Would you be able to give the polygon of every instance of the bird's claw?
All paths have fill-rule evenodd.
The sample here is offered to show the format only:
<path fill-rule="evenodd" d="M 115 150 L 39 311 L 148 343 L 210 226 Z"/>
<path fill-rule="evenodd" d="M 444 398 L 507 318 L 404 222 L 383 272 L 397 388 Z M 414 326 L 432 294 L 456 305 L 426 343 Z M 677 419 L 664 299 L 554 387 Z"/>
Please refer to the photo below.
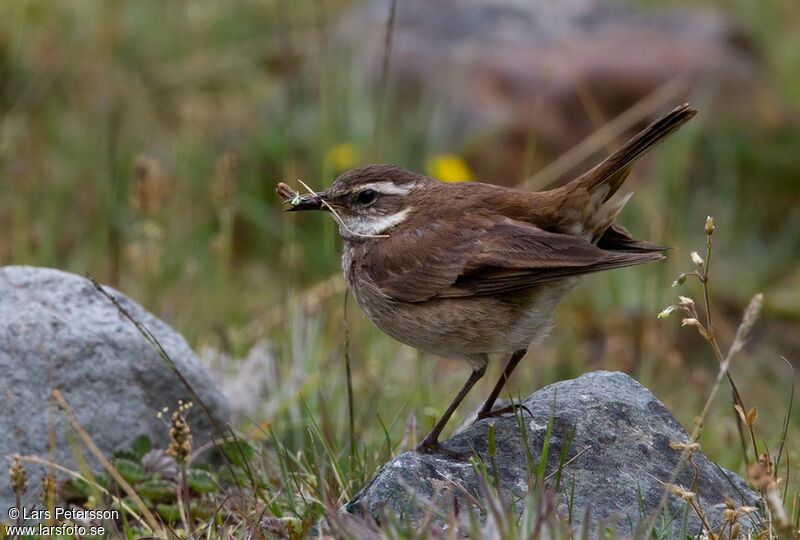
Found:
<path fill-rule="evenodd" d="M 460 461 L 464 461 L 468 459 L 470 455 L 469 453 L 455 451 L 446 448 L 441 445 L 438 440 L 429 440 L 425 439 L 417 445 L 414 449 L 415 452 L 426 454 L 441 454 Z"/>
<path fill-rule="evenodd" d="M 509 405 L 488 411 L 482 411 L 478 413 L 475 422 L 477 422 L 484 419 L 497 417 L 506 414 L 513 413 L 520 409 L 525 410 L 532 418 L 533 416 L 532 412 L 523 404 L 519 403 L 514 403 Z"/>

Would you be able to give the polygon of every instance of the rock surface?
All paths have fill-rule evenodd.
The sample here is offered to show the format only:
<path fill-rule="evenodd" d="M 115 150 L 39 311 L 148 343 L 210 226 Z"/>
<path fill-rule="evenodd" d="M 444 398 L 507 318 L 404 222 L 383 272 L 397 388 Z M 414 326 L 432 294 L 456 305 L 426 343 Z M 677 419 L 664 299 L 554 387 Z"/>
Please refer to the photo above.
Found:
<path fill-rule="evenodd" d="M 18 266 L 0 267 L 0 370 L 3 374 L 3 383 L 0 387 L 0 456 L 8 468 L 8 457 L 13 454 L 48 456 L 49 401 L 52 390 L 58 388 L 75 412 L 79 422 L 107 457 L 117 450 L 128 450 L 139 435 L 147 435 L 154 444 L 166 445 L 167 428 L 155 415 L 163 406 L 175 410 L 178 400 L 191 401 L 191 394 L 129 321 L 83 277 L 52 269 Z M 153 333 L 171 357 L 177 367 L 218 420 L 224 423 L 228 416 L 228 405 L 182 336 L 134 302 L 113 289 L 108 289 L 133 316 Z M 68 467 L 75 467 L 74 450 L 67 438 L 69 427 L 62 414 L 56 414 L 57 462 Z M 189 418 L 197 446 L 209 440 L 212 430 L 208 420 L 196 406 Z M 5 519 L 13 498 L 7 479 L 0 483 L 0 521 Z M 28 464 L 29 474 L 29 499 L 38 503 L 37 494 L 42 470 Z M 82 445 L 81 451 L 91 465 L 97 462 Z"/>
<path fill-rule="evenodd" d="M 685 77 L 685 84 L 662 107 L 658 114 L 691 97 L 702 99 L 707 120 L 752 111 L 760 77 L 760 63 L 744 32 L 721 13 L 695 7 L 672 8 L 635 6 L 619 0 L 563 0 L 558 2 L 521 0 L 404 0 L 397 2 L 390 62 L 390 87 L 401 116 L 404 106 L 430 108 L 428 128 L 437 140 L 450 142 L 451 147 L 437 150 L 465 152 L 481 180 L 505 183 L 516 182 L 528 168 L 525 164 L 532 150 L 540 167 L 570 149 L 604 123 L 671 81 Z M 381 80 L 387 23 L 392 0 L 371 0 L 346 15 L 342 34 L 371 81 Z"/>
<path fill-rule="evenodd" d="M 649 391 L 627 375 L 616 372 L 592 372 L 581 377 L 547 386 L 530 396 L 524 403 L 534 420 L 526 412 L 523 417 L 533 463 L 538 465 L 549 419 L 553 413 L 553 430 L 547 459 L 546 476 L 557 470 L 562 448 L 575 432 L 565 460 L 576 459 L 562 470 L 562 482 L 556 495 L 557 511 L 564 517 L 568 512 L 569 491 L 574 485 L 571 528 L 579 532 L 588 508 L 590 536 L 597 537 L 599 527 L 615 524 L 618 536 L 629 536 L 641 517 L 657 507 L 663 493 L 663 482 L 669 482 L 680 455 L 670 447 L 670 442 L 688 442 L 689 436 L 667 409 Z M 465 509 L 470 503 L 460 488 L 477 497 L 479 492 L 478 476 L 469 462 L 436 455 L 406 452 L 385 465 L 372 481 L 343 508 L 346 512 L 359 515 L 367 513 L 378 521 L 389 512 L 417 523 L 432 504 L 441 508 L 444 516 L 452 510 L 454 498 L 458 499 L 461 516 L 467 516 Z M 478 454 L 488 464 L 487 426 L 494 422 L 496 435 L 496 463 L 501 491 L 522 510 L 529 484 L 524 447 L 516 415 L 506 415 L 492 419 L 482 420 L 444 442 L 445 448 L 459 453 Z M 698 468 L 697 487 L 700 502 L 712 526 L 721 525 L 725 495 L 730 496 L 736 503 L 758 506 L 758 496 L 735 474 L 720 468 L 698 451 L 691 460 Z M 666 510 L 675 519 L 674 530 L 679 532 L 686 504 L 683 500 L 671 495 Z M 700 532 L 700 521 L 693 512 L 689 512 L 688 530 L 692 535 Z M 693 479 L 687 466 L 674 483 L 689 488 Z M 753 526 L 752 522 L 744 521 L 742 527 Z"/>

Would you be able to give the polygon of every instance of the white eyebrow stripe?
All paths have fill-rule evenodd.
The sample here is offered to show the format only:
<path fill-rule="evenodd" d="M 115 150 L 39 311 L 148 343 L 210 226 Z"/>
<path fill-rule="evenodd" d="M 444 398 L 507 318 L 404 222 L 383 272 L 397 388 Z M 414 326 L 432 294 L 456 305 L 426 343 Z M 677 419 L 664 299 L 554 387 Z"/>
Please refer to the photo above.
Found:
<path fill-rule="evenodd" d="M 399 185 L 386 181 L 379 181 L 366 184 L 359 186 L 359 191 L 366 189 L 372 189 L 382 194 L 406 195 L 412 191 L 415 186 L 415 182 L 410 182 L 406 184 Z"/>

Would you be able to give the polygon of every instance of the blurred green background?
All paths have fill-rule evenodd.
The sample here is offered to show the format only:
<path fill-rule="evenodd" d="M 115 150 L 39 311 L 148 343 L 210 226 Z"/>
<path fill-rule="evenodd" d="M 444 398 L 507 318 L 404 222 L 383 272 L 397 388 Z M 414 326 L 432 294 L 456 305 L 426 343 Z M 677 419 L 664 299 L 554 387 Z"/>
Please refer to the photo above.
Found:
<path fill-rule="evenodd" d="M 303 440 L 306 414 L 313 413 L 331 436 L 343 439 L 347 429 L 344 354 L 350 354 L 354 368 L 356 426 L 366 450 L 386 454 L 384 424 L 395 448 L 414 417 L 420 434 L 429 428 L 467 376 L 467 366 L 422 355 L 379 333 L 350 300 L 345 322 L 337 230 L 327 216 L 285 215 L 274 193 L 275 182 L 302 179 L 314 187 L 326 186 L 344 169 L 377 159 L 440 175 L 461 174 L 470 167 L 450 141 L 437 136 L 429 101 L 409 104 L 368 82 L 346 50 L 333 46 L 335 22 L 353 6 L 347 0 L 301 1 L 162 2 L 158 0 L 58 2 L 29 0 L 0 4 L 0 264 L 38 265 L 91 274 L 127 293 L 182 332 L 228 390 L 236 393 L 237 371 L 245 361 L 264 381 L 240 408 L 241 427 L 272 425 L 289 444 Z M 760 432 L 770 445 L 776 442 L 786 410 L 792 374 L 780 355 L 794 363 L 800 340 L 800 87 L 800 11 L 792 0 L 708 2 L 743 25 L 761 61 L 763 87 L 773 105 L 752 108 L 754 117 L 731 119 L 703 116 L 655 151 L 649 167 L 637 174 L 636 193 L 620 220 L 638 236 L 674 247 L 667 262 L 587 277 L 558 311 L 555 329 L 543 346 L 531 352 L 509 389 L 524 396 L 545 384 L 593 369 L 621 369 L 650 387 L 688 427 L 701 408 L 716 373 L 716 361 L 695 333 L 655 316 L 680 293 L 698 297 L 694 284 L 671 290 L 674 276 L 690 269 L 689 252 L 704 250 L 703 222 L 708 214 L 716 217 L 712 291 L 721 341 L 729 345 L 744 306 L 755 292 L 765 292 L 765 312 L 750 346 L 732 368 L 747 404 L 758 407 Z M 720 463 L 741 471 L 738 437 L 727 397 L 723 391 L 700 443 Z M 497 361 L 458 416 L 480 403 L 501 368 Z M 383 116 L 380 153 L 374 152 L 376 110 Z M 792 462 L 798 462 L 797 434 L 790 433 Z M 532 172 L 548 164 L 543 159 L 529 164 Z"/>

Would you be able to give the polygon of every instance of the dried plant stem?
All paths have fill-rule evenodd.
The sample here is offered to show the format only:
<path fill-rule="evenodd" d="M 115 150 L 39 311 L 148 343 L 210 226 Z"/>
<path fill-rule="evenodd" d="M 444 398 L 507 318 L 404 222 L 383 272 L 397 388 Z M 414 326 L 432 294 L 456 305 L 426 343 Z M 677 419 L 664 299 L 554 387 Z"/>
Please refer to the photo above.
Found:
<path fill-rule="evenodd" d="M 698 440 L 708 414 L 724 378 L 731 387 L 739 427 L 741 432 L 740 421 L 747 424 L 754 450 L 754 454 L 758 463 L 758 450 L 753 426 L 754 421 L 745 407 L 737 387 L 729 370 L 733 357 L 741 351 L 752 328 L 759 315 L 763 301 L 763 295 L 759 293 L 752 298 L 745 311 L 733 341 L 727 353 L 723 354 L 716 337 L 711 314 L 709 279 L 709 273 L 712 251 L 712 235 L 714 231 L 714 221 L 710 215 L 705 223 L 706 239 L 706 259 L 704 260 L 694 251 L 690 257 L 698 270 L 682 274 L 674 281 L 673 286 L 682 284 L 690 276 L 698 277 L 702 286 L 706 313 L 705 324 L 701 323 L 693 299 L 679 295 L 680 302 L 676 305 L 670 306 L 659 314 L 659 318 L 666 317 L 676 311 L 681 311 L 688 316 L 682 320 L 682 326 L 695 326 L 700 335 L 709 343 L 719 364 L 719 368 L 714 384 L 699 416 L 691 436 L 693 444 Z M 649 531 L 664 508 L 670 495 L 669 491 L 665 490 L 659 503 L 637 529 L 641 533 Z M 686 445 L 682 450 L 680 458 L 673 471 L 668 484 L 673 485 L 678 476 L 687 462 L 691 463 L 693 445 Z M 744 446 L 744 457 L 747 462 L 746 443 Z"/>
<path fill-rule="evenodd" d="M 700 506 L 696 498 L 689 499 L 689 503 L 703 524 L 706 529 L 707 533 L 712 533 L 713 529 L 707 519 L 705 513 Z"/>
<path fill-rule="evenodd" d="M 690 436 L 691 441 L 696 441 L 701 433 L 707 415 L 719 389 L 723 380 L 727 374 L 730 364 L 730 356 L 720 364 L 720 368 L 711 391 L 697 420 L 695 427 Z M 669 491 L 665 490 L 658 504 L 640 525 L 640 531 L 649 531 L 655 522 L 656 518 L 660 515 L 667 502 L 670 495 Z M 665 484 L 674 484 L 683 467 L 690 459 L 692 451 L 688 446 L 682 453 L 671 475 L 669 481 Z"/>
<path fill-rule="evenodd" d="M 153 348 L 168 367 L 176 376 L 190 394 L 193 402 L 199 405 L 220 440 L 225 439 L 226 435 L 217 419 L 211 414 L 210 410 L 175 364 L 160 342 L 147 327 L 132 316 L 129 311 L 124 308 L 117 299 L 89 274 L 87 272 L 87 277 L 97 291 L 107 298 L 122 316 L 128 320 Z M 236 483 L 241 488 L 240 482 L 234 472 L 232 464 L 225 453 L 218 449 L 230 474 Z M 250 479 L 255 493 L 261 494 L 252 475 Z M 227 430 L 232 433 L 229 425 Z"/>
<path fill-rule="evenodd" d="M 231 436 L 220 440 L 215 440 L 204 444 L 193 450 L 191 454 L 187 457 L 186 462 L 187 466 L 191 466 L 191 464 L 199 458 L 202 454 L 211 449 L 216 447 L 220 444 L 224 444 L 238 441 L 235 437 Z"/>
<path fill-rule="evenodd" d="M 726 356 L 721 359 L 718 373 L 711 391 L 697 420 L 696 425 L 690 437 L 692 441 L 696 441 L 699 437 L 708 414 L 723 380 L 729 376 L 729 370 L 732 359 L 741 349 L 742 344 L 758 315 L 763 297 L 759 292 L 753 298 L 746 309 L 743 319 L 737 331 L 736 337 Z M 648 531 L 653 525 L 668 501 L 669 493 L 666 489 L 659 503 L 640 525 L 639 530 Z M 668 483 L 673 484 L 690 457 L 692 452 L 691 448 L 687 446 L 683 451 L 672 473 Z"/>
<path fill-rule="evenodd" d="M 177 503 L 182 524 L 185 531 L 190 531 L 189 521 L 191 515 L 189 493 L 185 463 L 180 463 L 179 466 L 178 483 L 176 491 Z"/>
<path fill-rule="evenodd" d="M 385 98 L 388 85 L 388 80 L 390 61 L 393 39 L 396 15 L 397 0 L 392 0 L 388 17 L 386 31 L 382 61 L 381 73 L 376 100 L 375 121 L 373 139 L 372 157 L 374 161 L 380 161 L 380 152 L 382 124 L 384 114 Z"/>
<path fill-rule="evenodd" d="M 718 342 L 712 319 L 709 287 L 712 252 L 712 235 L 709 231 L 706 235 L 706 255 L 705 264 L 701 267 L 700 280 L 703 291 L 706 323 L 707 339 L 711 346 L 714 354 L 721 365 L 725 359 Z M 745 414 L 748 410 L 730 372 L 726 370 L 725 374 L 731 388 L 734 405 L 738 405 Z M 734 414 L 739 435 L 743 445 L 743 454 L 746 465 L 750 464 L 742 431 L 742 421 L 734 406 Z M 758 450 L 753 425 L 747 425 L 753 447 L 754 461 L 758 461 Z"/>
<path fill-rule="evenodd" d="M 692 459 L 695 451 L 692 445 L 686 445 L 684 452 L 688 454 L 685 462 L 690 464 L 695 472 L 690 486 L 688 492 L 683 488 L 674 484 L 675 478 L 671 479 L 670 483 L 664 484 L 665 490 L 665 494 L 671 492 L 687 501 L 705 528 L 707 535 L 713 531 L 705 513 L 699 503 L 696 483 L 699 475 L 699 469 Z M 652 478 L 659 480 L 651 475 Z"/>
<path fill-rule="evenodd" d="M 146 521 L 135 512 L 122 498 L 118 497 L 96 482 L 84 476 L 78 472 L 63 466 L 52 460 L 43 459 L 37 456 L 20 456 L 21 461 L 27 462 L 33 464 L 46 466 L 53 471 L 58 471 L 78 480 L 85 482 L 104 494 L 109 497 L 136 520 L 144 523 Z"/>
<path fill-rule="evenodd" d="M 352 474 L 355 467 L 356 459 L 356 450 L 354 412 L 354 395 L 352 381 L 351 359 L 350 352 L 350 333 L 347 316 L 347 311 L 349 291 L 345 291 L 343 304 L 344 342 L 344 349 L 346 376 L 346 381 L 348 404 L 349 437 L 350 453 L 350 465 Z"/>
<path fill-rule="evenodd" d="M 695 441 L 698 439 L 703 427 L 705 420 L 723 379 L 728 376 L 730 364 L 730 356 L 722 361 L 713 387 L 705 403 L 701 413 L 698 418 L 696 425 L 691 435 L 691 440 Z"/>
<path fill-rule="evenodd" d="M 48 458 L 51 463 L 55 463 L 57 458 L 56 447 L 57 442 L 56 423 L 56 418 L 57 412 L 55 403 L 50 399 L 48 411 Z M 47 504 L 51 516 L 46 523 L 49 525 L 55 525 L 55 497 L 48 497 Z M 56 470 L 54 466 L 50 465 L 47 471 L 47 476 L 53 480 L 55 485 L 56 476 L 55 472 Z"/>
<path fill-rule="evenodd" d="M 89 434 L 85 431 L 78 421 L 74 411 L 65 399 L 59 389 L 54 389 L 52 395 L 59 407 L 64 413 L 69 423 L 90 451 L 114 480 L 132 500 L 139 510 L 148 526 L 155 532 L 161 533 L 165 530 L 156 519 L 130 484 L 124 479 L 113 465 L 96 445 Z"/>
<path fill-rule="evenodd" d="M 314 4 L 314 14 L 315 30 L 314 35 L 317 47 L 316 55 L 317 65 L 317 86 L 319 94 L 320 122 L 319 141 L 320 154 L 323 155 L 329 146 L 331 126 L 331 106 L 329 64 L 331 60 L 328 49 L 327 15 L 326 11 L 325 0 L 316 0 Z M 322 161 L 323 173 L 327 173 L 325 160 Z"/>
<path fill-rule="evenodd" d="M 573 463 L 589 450 L 593 447 L 588 445 L 574 456 L 565 462 L 560 467 L 562 471 L 564 469 Z M 544 478 L 545 482 L 548 482 L 554 478 L 560 470 L 557 469 Z"/>
<path fill-rule="evenodd" d="M 790 423 L 793 408 L 794 394 L 794 369 L 789 361 L 785 357 L 781 356 L 781 358 L 787 366 L 791 374 L 790 380 L 792 381 L 787 410 L 787 415 L 784 421 L 782 431 L 778 453 L 775 462 L 775 478 L 777 479 L 779 465 L 786 449 L 786 440 Z M 783 497 L 784 503 L 788 492 L 790 474 L 791 470 L 789 454 L 786 451 L 786 474 Z"/>

